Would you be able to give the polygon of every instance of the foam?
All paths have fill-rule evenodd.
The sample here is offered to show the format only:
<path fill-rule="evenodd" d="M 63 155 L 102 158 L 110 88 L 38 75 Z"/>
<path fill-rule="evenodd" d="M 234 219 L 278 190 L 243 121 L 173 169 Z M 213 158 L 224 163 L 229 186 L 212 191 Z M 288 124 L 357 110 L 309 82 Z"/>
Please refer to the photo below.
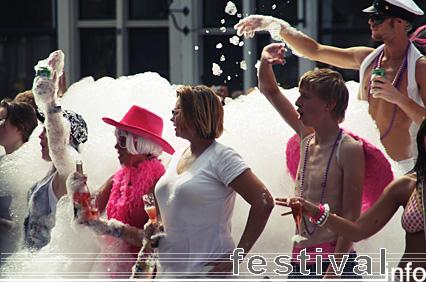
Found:
<path fill-rule="evenodd" d="M 114 79 L 105 77 L 95 81 L 90 77 L 85 78 L 71 86 L 61 101 L 63 108 L 72 110 L 82 115 L 88 124 L 89 140 L 81 146 L 81 155 L 85 172 L 88 176 L 88 185 L 92 192 L 102 185 L 119 167 L 115 146 L 114 128 L 102 122 L 102 116 L 120 120 L 133 104 L 147 108 L 162 117 L 164 121 L 163 137 L 176 149 L 188 146 L 188 142 L 176 137 L 170 118 L 176 99 L 175 91 L 180 85 L 171 85 L 167 80 L 152 72 Z M 294 184 L 285 167 L 285 143 L 294 133 L 291 129 L 281 118 L 263 95 L 257 89 L 247 96 L 243 95 L 235 100 L 226 99 L 225 114 L 225 131 L 219 141 L 234 148 L 246 161 L 275 197 L 288 196 L 293 194 Z M 81 278 L 94 277 L 90 273 L 94 260 L 104 241 L 94 236 L 93 232 L 86 227 L 72 225 L 72 209 L 67 197 L 63 197 L 57 205 L 56 225 L 52 231 L 52 241 L 38 253 L 19 252 L 9 257 L 9 262 L 2 267 L 2 277 L 13 278 Z M 11 208 L 17 231 L 22 231 L 22 223 L 26 208 L 26 192 L 37 181 L 41 179 L 48 170 L 51 165 L 41 160 L 40 145 L 37 137 L 41 130 L 40 125 L 32 135 L 28 143 L 0 163 L 1 194 L 12 194 L 14 198 Z M 291 216 L 280 217 L 285 208 L 275 207 L 265 230 L 253 248 L 251 254 L 287 254 L 291 252 L 292 245 L 291 238 L 294 234 L 295 225 Z M 346 119 L 341 126 L 366 139 L 384 151 L 379 139 L 377 130 L 373 121 L 369 115 L 367 103 L 356 99 L 359 84 L 353 81 L 347 83 L 351 95 Z M 404 234 L 397 215 L 385 228 L 376 235 L 355 245 L 359 254 L 379 253 L 379 247 L 386 247 L 389 253 L 403 253 Z M 233 228 L 232 232 L 235 242 L 239 241 L 247 219 L 249 207 L 241 197 L 237 197 L 233 220 Z M 299 94 L 297 88 L 282 91 L 294 103 Z M 402 174 L 397 164 L 391 160 L 393 170 L 396 177 Z M 166 166 L 171 156 L 164 153 L 161 158 Z M 275 268 L 272 264 L 268 272 Z"/>

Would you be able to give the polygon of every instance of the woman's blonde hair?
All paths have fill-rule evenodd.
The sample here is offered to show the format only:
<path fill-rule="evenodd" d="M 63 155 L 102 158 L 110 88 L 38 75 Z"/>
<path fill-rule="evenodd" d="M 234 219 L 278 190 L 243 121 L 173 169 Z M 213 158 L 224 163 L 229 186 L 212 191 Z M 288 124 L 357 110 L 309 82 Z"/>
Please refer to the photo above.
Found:
<path fill-rule="evenodd" d="M 224 110 L 219 98 L 211 89 L 204 85 L 192 86 L 187 85 L 177 90 L 177 96 L 180 102 L 181 108 L 180 114 L 183 122 L 181 126 L 186 124 L 195 123 L 196 133 L 199 138 L 206 139 L 214 139 L 220 137 L 223 132 Z"/>

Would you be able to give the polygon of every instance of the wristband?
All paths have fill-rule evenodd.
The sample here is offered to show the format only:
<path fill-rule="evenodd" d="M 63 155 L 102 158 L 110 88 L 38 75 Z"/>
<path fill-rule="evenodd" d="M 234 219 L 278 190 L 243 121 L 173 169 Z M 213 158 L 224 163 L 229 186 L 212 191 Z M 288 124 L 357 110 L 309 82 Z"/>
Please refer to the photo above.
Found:
<path fill-rule="evenodd" d="M 324 219 L 320 222 L 316 223 L 321 227 L 324 226 L 328 219 L 330 212 L 328 211 L 327 210 L 324 214 Z"/>
<path fill-rule="evenodd" d="M 323 214 L 325 210 L 325 209 L 324 205 L 320 204 L 318 206 L 320 209 L 319 213 L 314 217 L 310 217 L 309 221 L 313 223 L 315 223 L 320 219 Z"/>
<path fill-rule="evenodd" d="M 317 215 L 317 216 L 313 218 L 312 216 L 310 219 L 309 218 L 310 222 L 314 222 L 313 223 L 317 222 L 320 219 L 323 214 L 325 210 L 325 209 L 324 205 L 320 204 L 321 205 L 318 205 L 320 209 L 320 211 Z"/>
<path fill-rule="evenodd" d="M 57 113 L 62 112 L 62 107 L 59 105 L 54 105 L 48 108 L 48 114 L 53 114 Z"/>
<path fill-rule="evenodd" d="M 330 208 L 328 204 L 324 204 L 324 211 L 322 215 L 321 214 L 320 218 L 314 223 L 320 226 L 323 226 L 324 225 L 326 220 L 328 219 Z"/>

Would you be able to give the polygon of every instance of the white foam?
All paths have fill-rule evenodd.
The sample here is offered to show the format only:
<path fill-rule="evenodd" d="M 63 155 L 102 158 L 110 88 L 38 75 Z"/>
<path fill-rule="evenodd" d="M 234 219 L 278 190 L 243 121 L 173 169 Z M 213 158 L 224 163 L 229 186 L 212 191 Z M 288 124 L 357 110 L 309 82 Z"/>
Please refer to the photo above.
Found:
<path fill-rule="evenodd" d="M 114 79 L 107 77 L 94 81 L 90 76 L 72 85 L 62 100 L 63 108 L 73 110 L 85 117 L 89 130 L 89 140 L 80 148 L 85 171 L 88 175 L 88 185 L 92 192 L 102 185 L 119 167 L 115 146 L 114 128 L 102 122 L 101 117 L 109 117 L 119 121 L 134 104 L 150 109 L 164 119 L 163 135 L 177 150 L 186 147 L 188 142 L 176 137 L 170 118 L 176 99 L 175 91 L 180 85 L 171 85 L 167 80 L 152 72 Z M 218 141 L 234 148 L 245 160 L 270 191 L 274 197 L 291 195 L 294 188 L 294 183 L 286 172 L 285 161 L 285 146 L 287 141 L 294 133 L 260 92 L 256 90 L 248 95 L 242 95 L 236 100 L 228 100 L 225 108 L 225 131 Z M 11 278 L 15 277 L 26 278 L 85 278 L 93 276 L 89 273 L 93 266 L 93 260 L 104 242 L 85 227 L 71 225 L 72 209 L 67 198 L 62 198 L 57 207 L 56 225 L 52 231 L 52 241 L 38 253 L 19 252 L 11 256 L 9 262 L 2 268 L 2 276 Z M 41 179 L 49 168 L 49 164 L 41 160 L 41 156 L 38 135 L 42 129 L 38 127 L 29 140 L 21 149 L 1 162 L 0 169 L 1 193 L 11 193 L 14 198 L 11 208 L 16 225 L 21 227 L 26 208 L 26 193 L 33 183 Z M 292 244 L 291 239 L 294 234 L 295 225 L 291 217 L 280 217 L 283 207 L 275 207 L 266 228 L 249 255 L 259 253 L 287 254 L 291 252 Z M 358 83 L 347 82 L 351 94 L 350 101 L 343 127 L 364 138 L 382 149 L 374 123 L 368 114 L 368 104 L 356 99 Z M 378 253 L 380 247 L 386 247 L 389 253 L 403 253 L 404 233 L 396 215 L 385 229 L 369 239 L 358 244 L 356 248 L 359 253 Z M 244 229 L 248 213 L 249 207 L 241 197 L 237 197 L 233 221 L 233 238 L 237 244 Z M 294 103 L 299 94 L 297 88 L 282 91 Z M 166 166 L 171 156 L 164 154 L 160 157 Z M 269 262 L 268 272 L 277 268 Z M 392 161 L 394 172 L 399 168 Z"/>

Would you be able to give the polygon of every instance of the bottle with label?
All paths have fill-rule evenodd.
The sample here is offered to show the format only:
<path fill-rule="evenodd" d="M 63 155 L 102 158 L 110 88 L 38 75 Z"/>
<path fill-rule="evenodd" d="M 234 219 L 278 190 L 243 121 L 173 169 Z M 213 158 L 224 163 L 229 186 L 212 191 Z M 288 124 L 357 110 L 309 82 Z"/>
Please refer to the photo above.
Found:
<path fill-rule="evenodd" d="M 138 258 L 135 264 L 132 268 L 132 274 L 130 279 L 153 279 L 155 276 L 155 268 L 157 257 L 157 255 L 152 244 L 154 242 L 148 239 L 144 239 L 142 243 L 142 247 L 138 255 Z"/>
<path fill-rule="evenodd" d="M 76 191 L 75 190 L 73 195 L 74 215 L 74 219 L 77 220 L 86 220 L 91 217 L 92 217 L 91 210 L 91 197 L 90 192 L 85 182 L 83 186 L 81 187 Z M 76 168 L 77 172 L 83 174 L 83 166 L 82 161 L 78 160 L 76 162 Z"/>

